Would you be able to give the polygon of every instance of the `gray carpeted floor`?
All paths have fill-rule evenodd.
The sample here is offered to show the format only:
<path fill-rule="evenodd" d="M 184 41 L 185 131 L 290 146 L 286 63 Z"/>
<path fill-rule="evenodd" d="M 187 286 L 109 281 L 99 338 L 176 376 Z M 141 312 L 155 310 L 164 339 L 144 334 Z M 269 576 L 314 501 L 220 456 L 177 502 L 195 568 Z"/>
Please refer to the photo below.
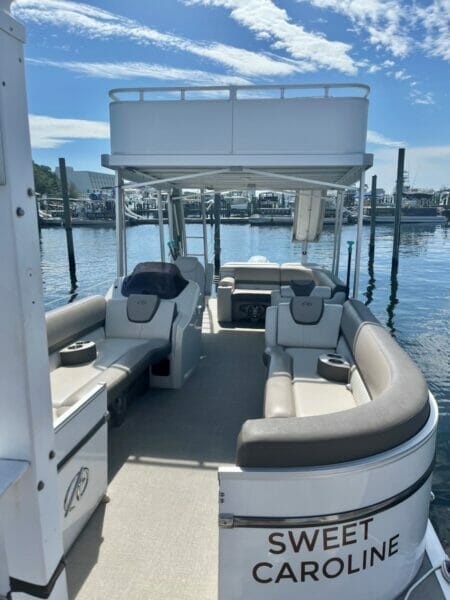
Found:
<path fill-rule="evenodd" d="M 110 483 L 108 493 L 112 501 L 98 509 L 68 555 L 67 564 L 70 597 L 82 600 L 214 600 L 217 593 L 217 465 L 234 462 L 236 438 L 244 420 L 262 415 L 264 372 L 262 360 L 264 333 L 256 330 L 220 329 L 214 317 L 214 301 L 210 301 L 210 312 L 204 315 L 204 356 L 197 370 L 182 390 L 152 390 L 132 403 L 125 423 L 119 428 L 110 430 Z"/>

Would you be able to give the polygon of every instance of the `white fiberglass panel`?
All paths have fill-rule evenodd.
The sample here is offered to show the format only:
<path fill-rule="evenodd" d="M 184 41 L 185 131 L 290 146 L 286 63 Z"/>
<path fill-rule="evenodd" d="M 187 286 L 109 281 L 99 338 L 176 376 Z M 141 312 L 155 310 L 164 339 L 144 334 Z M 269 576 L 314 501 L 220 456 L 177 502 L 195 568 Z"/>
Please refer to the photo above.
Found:
<path fill-rule="evenodd" d="M 247 100 L 183 100 L 114 102 L 110 105 L 111 117 L 111 155 L 143 156 L 182 156 L 205 155 L 232 156 L 297 155 L 335 155 L 337 166 L 341 155 L 364 153 L 366 141 L 368 102 L 366 98 L 330 98 L 263 99 Z"/>
<path fill-rule="evenodd" d="M 268 100 L 244 100 L 235 102 L 234 113 L 234 153 L 239 154 L 332 154 L 364 153 L 365 149 L 367 128 L 368 100 L 364 98 L 330 98 L 303 98 Z"/>
<path fill-rule="evenodd" d="M 232 110 L 230 101 L 209 101 L 205 100 L 187 101 L 169 101 L 133 102 L 118 102 L 110 104 L 111 134 L 111 154 L 160 155 L 186 154 L 190 155 L 211 153 L 218 154 L 229 154 L 232 149 Z"/>

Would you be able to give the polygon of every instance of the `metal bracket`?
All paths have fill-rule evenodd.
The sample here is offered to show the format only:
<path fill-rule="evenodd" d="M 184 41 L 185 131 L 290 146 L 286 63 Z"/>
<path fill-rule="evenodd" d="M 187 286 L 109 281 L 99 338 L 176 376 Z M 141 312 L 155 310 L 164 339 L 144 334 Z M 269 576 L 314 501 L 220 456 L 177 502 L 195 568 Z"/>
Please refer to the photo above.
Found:
<path fill-rule="evenodd" d="M 225 513 L 221 514 L 219 514 L 219 528 L 227 528 L 229 529 L 234 527 L 234 515 Z"/>

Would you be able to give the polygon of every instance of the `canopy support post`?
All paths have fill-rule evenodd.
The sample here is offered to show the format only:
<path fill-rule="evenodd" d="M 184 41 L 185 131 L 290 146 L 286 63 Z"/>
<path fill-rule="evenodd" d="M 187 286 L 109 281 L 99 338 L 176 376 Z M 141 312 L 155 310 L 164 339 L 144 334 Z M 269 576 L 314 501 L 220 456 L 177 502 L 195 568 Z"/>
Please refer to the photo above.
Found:
<path fill-rule="evenodd" d="M 353 298 L 357 298 L 359 290 L 360 271 L 361 253 L 362 241 L 363 221 L 364 199 L 364 192 L 365 174 L 363 170 L 360 177 L 359 194 L 359 205 L 358 216 L 357 235 L 355 257 L 355 270 L 354 275 Z"/>
<path fill-rule="evenodd" d="M 115 205 L 116 227 L 116 242 L 117 264 L 117 276 L 121 277 L 127 274 L 127 262 L 126 239 L 126 227 L 124 207 L 124 198 L 123 179 L 121 170 L 119 168 L 115 173 L 115 194 L 116 198 Z"/>
<path fill-rule="evenodd" d="M 164 225 L 163 215 L 162 202 L 162 196 L 161 189 L 158 189 L 157 192 L 158 214 L 159 232 L 160 244 L 160 248 L 161 262 L 165 262 L 165 248 Z"/>
<path fill-rule="evenodd" d="M 206 213 L 206 209 L 205 200 L 204 189 L 201 189 L 200 197 L 201 205 L 202 226 L 203 244 L 204 264 L 205 270 L 208 263 L 208 245 L 207 234 Z"/>
<path fill-rule="evenodd" d="M 339 271 L 340 251 L 341 247 L 341 243 L 343 220 L 343 216 L 344 192 L 338 192 L 336 202 L 335 225 L 335 241 L 334 252 L 333 269 L 332 271 L 335 276 L 338 277 Z"/>
<path fill-rule="evenodd" d="M 301 252 L 301 263 L 302 265 L 306 265 L 308 261 L 308 243 L 309 242 L 305 241 L 303 243 L 302 241 Z"/>

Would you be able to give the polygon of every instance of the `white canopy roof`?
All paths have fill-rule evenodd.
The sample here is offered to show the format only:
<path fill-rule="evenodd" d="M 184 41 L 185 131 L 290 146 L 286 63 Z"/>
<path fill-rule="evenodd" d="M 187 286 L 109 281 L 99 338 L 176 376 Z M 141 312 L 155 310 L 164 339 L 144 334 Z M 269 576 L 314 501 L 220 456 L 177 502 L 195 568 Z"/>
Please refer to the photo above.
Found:
<path fill-rule="evenodd" d="M 373 156 L 365 152 L 369 87 L 359 84 L 317 84 L 284 86 L 243 86 L 188 88 L 138 88 L 111 90 L 111 154 L 102 156 L 102 165 L 116 170 L 120 169 L 124 178 L 138 184 L 150 183 L 155 187 L 212 188 L 218 190 L 258 188 L 278 190 L 324 187 L 340 189 L 358 181 L 362 172 L 372 166 Z"/>

